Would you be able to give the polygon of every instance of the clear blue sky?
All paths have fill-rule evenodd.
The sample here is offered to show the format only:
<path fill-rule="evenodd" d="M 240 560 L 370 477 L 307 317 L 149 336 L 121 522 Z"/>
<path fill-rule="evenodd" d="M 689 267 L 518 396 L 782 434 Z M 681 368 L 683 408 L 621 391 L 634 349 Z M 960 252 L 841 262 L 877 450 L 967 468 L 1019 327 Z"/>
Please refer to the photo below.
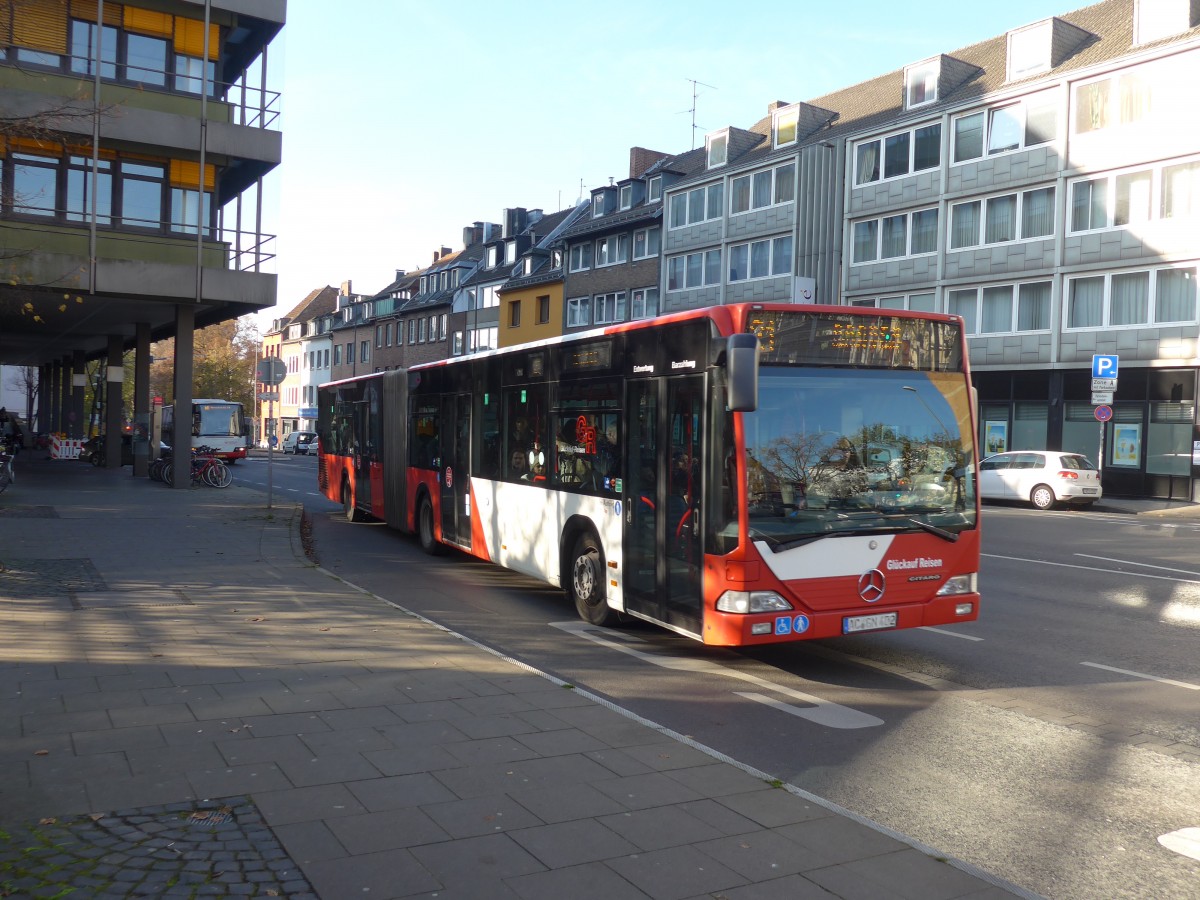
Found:
<path fill-rule="evenodd" d="M 701 82 L 695 104 L 696 136 L 728 125 L 747 127 L 763 117 L 769 102 L 806 100 L 1081 6 L 1070 0 L 1010 0 L 996 4 L 959 0 L 816 2 L 812 0 L 694 0 L 686 3 L 609 0 L 603 3 L 394 0 L 347 0 L 339 4 L 290 0 L 287 24 L 269 51 L 271 84 L 282 92 L 283 162 L 268 184 L 265 230 L 277 234 L 278 306 L 266 319 L 283 314 L 316 288 L 352 279 L 355 292 L 374 293 L 390 283 L 399 267 L 408 271 L 429 264 L 436 246 L 461 247 L 462 228 L 475 220 L 498 222 L 504 207 L 564 209 L 593 187 L 626 177 L 630 146 L 676 153 L 692 148 L 692 79 Z"/>

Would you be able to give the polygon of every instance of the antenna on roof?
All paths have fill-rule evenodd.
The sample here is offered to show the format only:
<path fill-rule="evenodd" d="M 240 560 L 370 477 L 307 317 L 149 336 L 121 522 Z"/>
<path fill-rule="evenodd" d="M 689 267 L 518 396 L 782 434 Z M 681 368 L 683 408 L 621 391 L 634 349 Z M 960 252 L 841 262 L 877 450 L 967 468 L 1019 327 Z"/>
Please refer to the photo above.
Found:
<path fill-rule="evenodd" d="M 695 149 L 695 140 L 696 132 L 698 127 L 696 123 L 696 113 L 698 92 L 697 88 L 701 86 L 715 90 L 719 89 L 714 86 L 699 81 L 695 79 L 686 79 L 692 86 L 692 105 L 690 109 L 691 117 L 692 149 Z"/>

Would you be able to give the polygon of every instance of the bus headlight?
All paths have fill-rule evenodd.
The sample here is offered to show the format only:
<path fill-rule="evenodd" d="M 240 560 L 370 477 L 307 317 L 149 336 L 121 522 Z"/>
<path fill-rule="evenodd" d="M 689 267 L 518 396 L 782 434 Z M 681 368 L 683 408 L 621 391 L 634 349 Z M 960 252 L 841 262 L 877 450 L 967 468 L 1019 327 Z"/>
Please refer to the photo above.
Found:
<path fill-rule="evenodd" d="M 950 596 L 977 592 L 977 573 L 955 576 L 949 579 L 937 592 L 937 596 Z"/>
<path fill-rule="evenodd" d="M 785 599 L 777 593 L 772 591 L 726 591 L 719 598 L 716 605 L 717 610 L 724 612 L 743 614 L 786 611 L 792 610 L 793 606 Z"/>

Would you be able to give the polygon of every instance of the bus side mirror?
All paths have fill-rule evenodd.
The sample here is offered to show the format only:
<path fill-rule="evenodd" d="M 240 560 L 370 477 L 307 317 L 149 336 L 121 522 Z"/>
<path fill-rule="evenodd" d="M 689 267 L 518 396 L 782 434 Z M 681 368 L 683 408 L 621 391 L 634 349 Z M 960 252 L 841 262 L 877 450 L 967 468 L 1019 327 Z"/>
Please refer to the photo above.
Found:
<path fill-rule="evenodd" d="M 726 355 L 727 393 L 727 406 L 730 411 L 751 412 L 757 410 L 758 400 L 758 359 L 759 343 L 756 335 L 745 333 L 731 335 L 728 339 Z"/>

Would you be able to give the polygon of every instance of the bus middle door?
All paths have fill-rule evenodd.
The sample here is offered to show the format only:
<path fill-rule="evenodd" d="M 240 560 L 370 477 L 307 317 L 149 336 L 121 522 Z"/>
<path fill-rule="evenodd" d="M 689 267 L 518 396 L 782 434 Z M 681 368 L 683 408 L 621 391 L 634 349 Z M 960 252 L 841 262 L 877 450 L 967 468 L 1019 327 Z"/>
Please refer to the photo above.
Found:
<path fill-rule="evenodd" d="M 471 548 L 470 447 L 472 395 L 463 393 L 444 395 L 442 399 L 442 415 L 439 431 L 441 443 L 441 511 L 443 539 L 464 548 Z"/>

